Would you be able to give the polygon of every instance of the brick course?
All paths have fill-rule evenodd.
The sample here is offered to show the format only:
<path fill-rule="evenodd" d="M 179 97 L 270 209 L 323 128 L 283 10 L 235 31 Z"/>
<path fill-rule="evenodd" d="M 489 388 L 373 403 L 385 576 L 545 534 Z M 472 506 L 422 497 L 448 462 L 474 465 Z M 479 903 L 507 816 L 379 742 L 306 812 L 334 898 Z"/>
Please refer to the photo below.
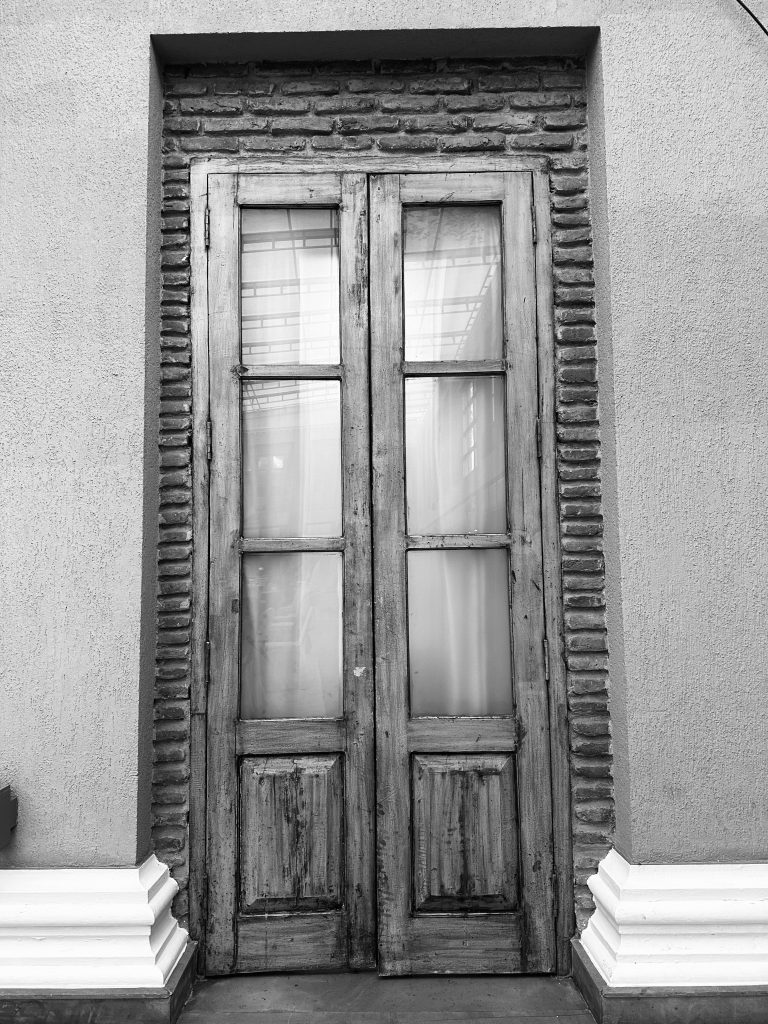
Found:
<path fill-rule="evenodd" d="M 183 918 L 187 916 L 190 701 L 190 627 L 192 603 L 191 377 L 189 235 L 189 163 L 196 156 L 327 152 L 331 151 L 446 154 L 508 152 L 549 156 L 555 297 L 557 443 L 563 571 L 565 659 L 567 668 L 576 913 L 580 929 L 593 905 L 585 883 L 610 844 L 614 820 L 608 694 L 593 265 L 588 194 L 588 162 L 583 64 L 566 58 L 533 61 L 462 60 L 301 65 L 208 65 L 166 68 L 163 141 L 161 403 L 159 439 L 161 474 L 153 804 L 154 846 L 181 885 L 174 909 Z"/>

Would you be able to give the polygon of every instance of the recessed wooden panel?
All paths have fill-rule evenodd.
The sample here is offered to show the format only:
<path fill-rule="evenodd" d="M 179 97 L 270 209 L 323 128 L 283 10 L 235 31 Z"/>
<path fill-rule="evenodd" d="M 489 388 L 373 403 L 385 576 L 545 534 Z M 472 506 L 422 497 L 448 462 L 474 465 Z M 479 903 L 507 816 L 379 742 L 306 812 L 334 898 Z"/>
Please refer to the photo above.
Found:
<path fill-rule="evenodd" d="M 517 903 L 517 836 L 514 759 L 509 755 L 416 754 L 412 757 L 414 882 L 414 910 L 425 912 L 511 910 Z"/>
<path fill-rule="evenodd" d="M 250 913 L 321 910 L 339 907 L 342 901 L 342 820 L 343 794 L 342 759 L 340 754 L 308 756 L 243 758 L 240 770 L 240 888 L 241 912 Z"/>

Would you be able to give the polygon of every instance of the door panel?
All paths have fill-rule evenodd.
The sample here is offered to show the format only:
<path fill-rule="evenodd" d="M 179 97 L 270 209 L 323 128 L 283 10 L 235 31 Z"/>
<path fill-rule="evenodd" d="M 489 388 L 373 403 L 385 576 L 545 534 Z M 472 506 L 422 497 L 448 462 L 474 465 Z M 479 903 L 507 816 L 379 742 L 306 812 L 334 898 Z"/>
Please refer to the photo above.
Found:
<path fill-rule="evenodd" d="M 343 783 L 342 758 L 340 753 L 314 756 L 243 758 L 240 764 L 240 913 L 264 914 L 289 911 L 337 910 L 343 903 Z"/>
<path fill-rule="evenodd" d="M 552 838 L 547 693 L 543 657 L 544 626 L 540 502 L 536 443 L 537 367 L 531 176 L 526 174 L 477 175 L 373 175 L 371 185 L 371 315 L 378 814 L 377 827 L 379 970 L 386 974 L 554 970 L 554 923 L 552 919 Z M 501 460 L 493 432 L 505 421 Z M 421 436 L 404 443 L 403 434 L 415 429 Z M 490 401 L 494 386 L 504 400 Z"/>
<path fill-rule="evenodd" d="M 414 754 L 412 758 L 414 912 L 513 910 L 517 904 L 517 837 L 514 759 L 510 755 Z"/>
<path fill-rule="evenodd" d="M 375 962 L 373 886 L 373 734 L 368 377 L 367 184 L 364 175 L 274 176 L 209 175 L 210 242 L 209 257 L 210 318 L 209 333 L 212 426 L 208 734 L 208 923 L 206 961 L 208 973 L 372 967 Z"/>

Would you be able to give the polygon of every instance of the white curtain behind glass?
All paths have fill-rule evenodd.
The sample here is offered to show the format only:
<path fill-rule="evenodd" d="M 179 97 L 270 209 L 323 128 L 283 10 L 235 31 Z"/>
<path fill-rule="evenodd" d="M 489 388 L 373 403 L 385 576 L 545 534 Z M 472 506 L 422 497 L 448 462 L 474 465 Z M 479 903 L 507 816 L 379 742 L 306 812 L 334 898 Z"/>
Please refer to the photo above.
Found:
<path fill-rule="evenodd" d="M 242 573 L 241 718 L 279 718 L 336 717 L 342 714 L 342 563 L 339 553 L 272 553 L 244 555 Z"/>
<path fill-rule="evenodd" d="M 412 715 L 479 715 L 512 713 L 508 585 L 508 555 L 506 549 L 411 552 L 408 557 L 409 656 Z M 410 535 L 507 533 L 504 380 L 501 376 L 450 376 L 406 379 L 405 392 L 407 529 Z M 405 359 L 450 361 L 499 359 L 503 349 L 501 277 L 501 220 L 498 206 L 436 206 L 406 208 L 404 222 Z"/>
<path fill-rule="evenodd" d="M 341 421 L 339 381 L 308 381 L 284 380 L 244 383 L 242 393 L 242 448 L 243 532 L 250 537 L 340 536 L 341 532 Z"/>
<path fill-rule="evenodd" d="M 411 711 L 413 715 L 469 715 L 510 714 L 512 710 L 511 663 L 510 650 L 507 551 L 500 548 L 444 551 L 413 551 L 408 553 L 408 599 Z"/>
<path fill-rule="evenodd" d="M 504 413 L 504 381 L 500 376 L 490 377 L 431 377 L 406 379 L 405 392 L 407 521 L 409 534 L 482 533 L 504 533 L 506 529 Z"/>

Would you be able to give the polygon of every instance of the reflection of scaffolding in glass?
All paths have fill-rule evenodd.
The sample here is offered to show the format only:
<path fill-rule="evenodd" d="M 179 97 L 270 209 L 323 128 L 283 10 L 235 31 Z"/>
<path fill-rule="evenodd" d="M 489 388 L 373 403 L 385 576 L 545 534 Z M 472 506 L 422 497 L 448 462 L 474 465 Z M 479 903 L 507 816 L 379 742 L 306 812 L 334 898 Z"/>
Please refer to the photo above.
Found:
<path fill-rule="evenodd" d="M 437 270 L 484 266 L 487 270 L 475 294 L 462 296 L 443 295 L 435 299 L 421 298 L 407 299 L 405 303 L 406 318 L 411 322 L 419 317 L 421 321 L 415 332 L 422 343 L 435 345 L 443 341 L 443 359 L 461 359 L 463 346 L 475 327 L 489 291 L 499 270 L 498 254 L 483 248 L 473 251 L 468 250 L 456 257 L 437 256 L 433 253 L 409 253 L 409 263 L 419 261 L 420 269 Z M 453 330 L 447 330 L 444 324 L 431 331 L 425 328 L 424 322 L 428 317 L 435 321 L 435 314 L 444 318 L 465 314 L 465 320 Z M 445 341 L 453 341 L 452 349 L 446 350 Z"/>
<path fill-rule="evenodd" d="M 338 215 L 336 209 L 295 208 L 250 208 L 243 211 L 241 242 L 241 324 L 242 362 L 247 365 L 273 365 L 279 363 L 337 363 L 339 359 L 339 290 Z"/>
<path fill-rule="evenodd" d="M 264 380 L 244 385 L 242 402 L 244 410 L 260 411 L 270 407 L 276 407 L 284 404 L 295 405 L 299 404 L 299 396 L 301 392 L 301 404 L 314 404 L 313 400 L 326 400 L 330 388 L 337 387 L 325 379 L 306 379 L 301 381 L 295 380 Z"/>
<path fill-rule="evenodd" d="M 499 208 L 491 206 L 408 207 L 405 214 L 404 295 L 406 358 L 446 360 L 496 358 L 501 357 L 501 224 Z"/>

